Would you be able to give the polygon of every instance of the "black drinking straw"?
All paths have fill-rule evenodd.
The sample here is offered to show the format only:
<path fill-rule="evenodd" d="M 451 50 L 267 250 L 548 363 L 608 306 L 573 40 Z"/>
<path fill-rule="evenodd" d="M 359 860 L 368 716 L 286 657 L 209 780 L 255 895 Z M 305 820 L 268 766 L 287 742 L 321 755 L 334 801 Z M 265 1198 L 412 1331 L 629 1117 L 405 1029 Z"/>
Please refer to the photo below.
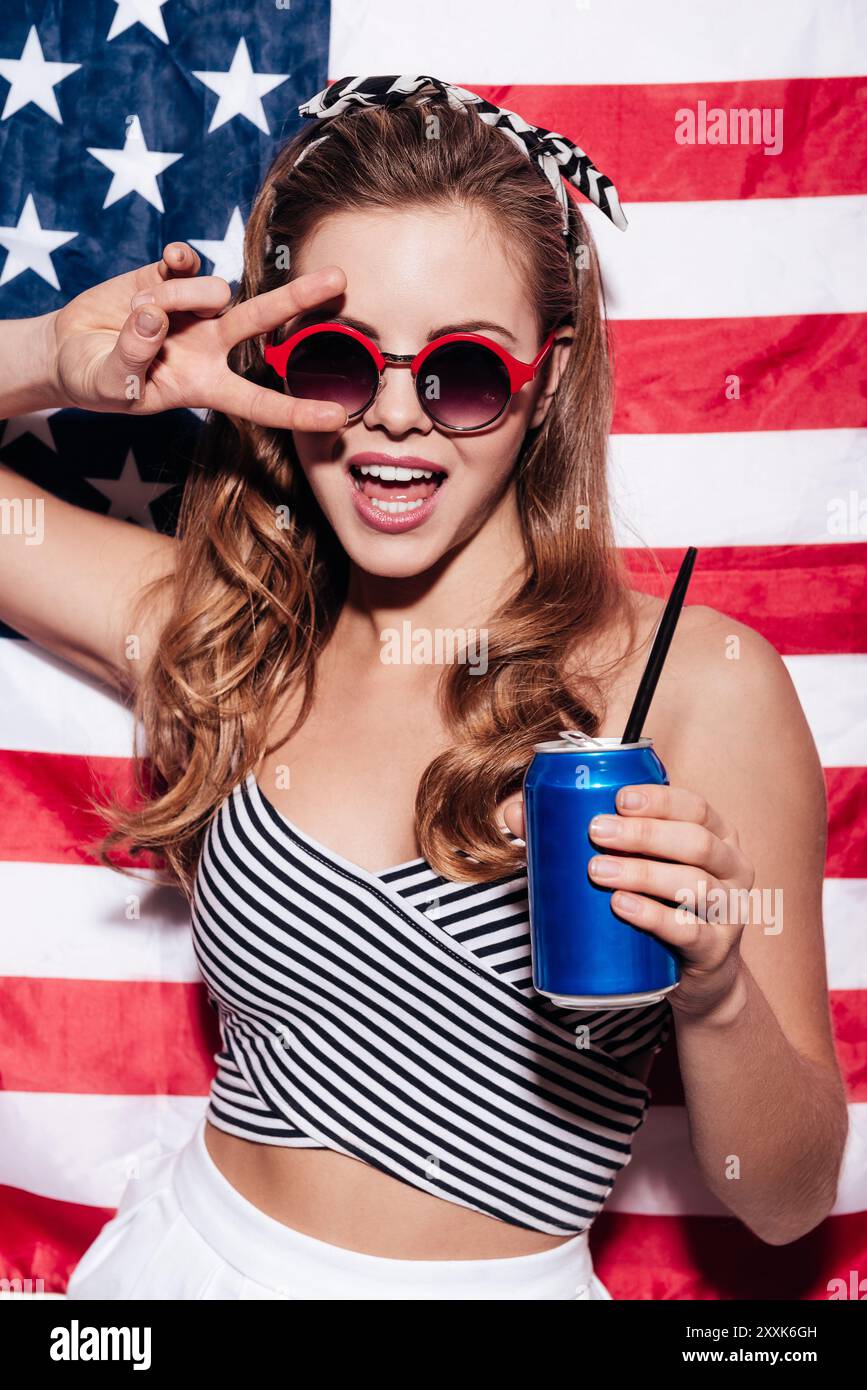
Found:
<path fill-rule="evenodd" d="M 625 744 L 635 742 L 639 739 L 674 632 L 682 608 L 698 549 L 691 545 L 686 552 L 659 624 L 652 648 L 639 685 L 621 742 Z"/>

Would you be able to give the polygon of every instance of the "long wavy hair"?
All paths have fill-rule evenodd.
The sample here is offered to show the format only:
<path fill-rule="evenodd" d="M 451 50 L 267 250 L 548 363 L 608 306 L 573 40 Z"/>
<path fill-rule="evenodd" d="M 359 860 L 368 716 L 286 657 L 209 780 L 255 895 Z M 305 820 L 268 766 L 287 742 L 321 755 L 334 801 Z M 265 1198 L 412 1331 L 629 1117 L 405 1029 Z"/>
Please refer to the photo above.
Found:
<path fill-rule="evenodd" d="M 443 667 L 438 692 L 451 743 L 422 774 L 415 807 L 417 839 L 424 857 L 445 878 L 490 881 L 519 869 L 523 853 L 495 824 L 498 804 L 519 789 L 535 743 L 570 727 L 596 733 L 604 711 L 599 675 L 575 670 L 575 653 L 622 617 L 633 641 L 636 623 L 627 576 L 613 539 L 605 474 L 612 409 L 611 361 L 603 290 L 594 243 L 574 200 L 569 203 L 574 242 L 584 248 L 585 268 L 577 271 L 561 231 L 561 209 L 548 184 L 507 137 L 465 110 L 456 110 L 421 91 L 393 109 L 366 108 L 308 126 L 278 152 L 256 197 L 246 229 L 244 274 L 233 301 L 240 302 L 285 283 L 304 243 L 324 217 L 353 210 L 468 207 L 489 218 L 525 276 L 542 341 L 554 327 L 571 323 L 575 337 L 543 425 L 527 432 L 515 464 L 515 487 L 527 558 L 513 591 L 488 621 L 487 673 L 480 675 L 461 662 Z M 184 488 L 178 523 L 176 569 L 140 593 L 143 608 L 168 584 L 168 617 L 151 660 L 135 691 L 137 804 L 102 799 L 99 810 L 111 829 L 97 844 L 104 863 L 121 841 L 163 859 L 171 877 L 190 897 L 205 830 L 221 802 L 268 751 L 267 735 L 278 701 L 292 688 L 302 697 L 292 733 L 306 720 L 314 695 L 317 657 L 332 632 L 347 591 L 348 559 L 310 491 L 290 435 L 217 413 L 209 418 Z M 229 365 L 252 380 L 268 382 L 259 339 L 235 347 Z M 326 127 L 329 138 L 298 165 L 299 155 Z M 431 114 L 439 121 L 438 138 L 429 138 Z"/>

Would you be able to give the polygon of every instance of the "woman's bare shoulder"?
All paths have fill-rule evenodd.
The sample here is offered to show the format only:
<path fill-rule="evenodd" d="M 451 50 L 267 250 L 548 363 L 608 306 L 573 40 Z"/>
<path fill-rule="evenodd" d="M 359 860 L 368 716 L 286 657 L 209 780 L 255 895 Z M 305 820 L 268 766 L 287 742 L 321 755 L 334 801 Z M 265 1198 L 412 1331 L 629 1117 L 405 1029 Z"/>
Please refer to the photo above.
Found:
<path fill-rule="evenodd" d="M 776 648 L 757 630 L 737 618 L 706 605 L 697 604 L 684 606 L 657 689 L 658 712 L 671 734 L 698 720 L 730 735 L 744 734 L 793 715 L 798 704 L 788 669 Z M 656 601 L 659 617 L 665 604 Z"/>
<path fill-rule="evenodd" d="M 695 664 L 723 653 L 728 660 L 739 660 L 742 654 L 758 661 L 764 660 L 773 663 L 780 658 L 774 646 L 756 630 L 740 620 L 707 605 L 687 603 L 681 611 L 666 662 L 701 675 L 701 668 Z M 641 652 L 641 665 L 646 660 L 667 600 L 632 589 L 628 594 L 636 619 L 636 657 Z"/>
<path fill-rule="evenodd" d="M 775 647 L 754 628 L 728 614 L 702 604 L 687 604 L 682 610 L 644 727 L 649 735 L 672 742 L 697 722 L 729 730 L 774 718 L 774 710 L 784 719 L 797 703 L 788 669 Z M 597 675 L 604 693 L 606 734 L 626 720 L 653 643 L 667 600 L 635 590 L 628 591 L 625 615 L 576 655 L 576 670 Z"/>
<path fill-rule="evenodd" d="M 652 737 L 673 781 L 700 791 L 734 821 L 748 827 L 750 814 L 771 814 L 768 803 L 755 795 L 756 787 L 787 787 L 787 797 L 799 800 L 813 835 L 820 835 L 824 814 L 824 782 L 819 755 L 792 677 L 780 653 L 762 634 L 738 619 L 703 604 L 684 607 L 645 724 L 645 733 Z M 761 828 L 753 827 L 757 839 Z"/>
<path fill-rule="evenodd" d="M 774 645 L 754 628 L 730 615 L 705 605 L 689 605 L 684 608 L 677 626 L 660 683 L 664 682 L 672 697 L 709 700 L 719 715 L 744 715 L 749 705 L 755 705 L 754 713 L 758 713 L 758 701 L 763 708 L 792 683 L 785 663 Z"/>

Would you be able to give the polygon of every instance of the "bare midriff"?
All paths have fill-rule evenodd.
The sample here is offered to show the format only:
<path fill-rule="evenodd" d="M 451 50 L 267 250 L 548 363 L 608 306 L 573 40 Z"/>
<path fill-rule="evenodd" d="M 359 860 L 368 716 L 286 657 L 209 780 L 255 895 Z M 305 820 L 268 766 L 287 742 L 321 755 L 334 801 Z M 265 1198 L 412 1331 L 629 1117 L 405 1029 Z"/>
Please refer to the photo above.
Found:
<path fill-rule="evenodd" d="M 288 1148 L 241 1139 L 206 1122 L 205 1140 L 210 1156 L 227 1180 L 250 1202 L 271 1217 L 307 1235 L 340 1247 L 382 1257 L 432 1260 L 502 1258 L 530 1254 L 555 1247 L 571 1237 L 550 1235 L 475 1211 L 412 1186 L 364 1162 L 329 1149 Z M 649 1052 L 630 1060 L 628 1071 L 642 1079 L 651 1059 Z"/>
<path fill-rule="evenodd" d="M 567 1239 L 523 1228 L 426 1193 L 359 1160 L 329 1149 L 294 1149 L 240 1139 L 207 1122 L 204 1139 L 213 1161 L 232 1185 L 264 1213 L 302 1233 L 343 1248 L 387 1258 L 436 1260 L 495 1258 L 528 1254 L 557 1246 Z"/>

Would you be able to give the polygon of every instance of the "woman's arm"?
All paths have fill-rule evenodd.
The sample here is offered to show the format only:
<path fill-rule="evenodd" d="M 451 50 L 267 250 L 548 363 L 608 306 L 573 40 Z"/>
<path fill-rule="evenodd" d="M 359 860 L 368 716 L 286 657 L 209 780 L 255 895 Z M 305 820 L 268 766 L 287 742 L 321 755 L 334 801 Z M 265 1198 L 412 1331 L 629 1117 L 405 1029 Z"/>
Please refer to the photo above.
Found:
<path fill-rule="evenodd" d="M 601 862 L 620 866 L 618 878 L 593 877 L 612 891 L 612 907 L 624 920 L 675 947 L 681 956 L 681 981 L 670 996 L 693 1150 L 708 1188 L 755 1233 L 769 1244 L 785 1244 L 809 1232 L 826 1217 L 834 1204 L 848 1127 L 847 1103 L 831 1029 L 822 916 L 822 888 L 826 841 L 826 798 L 820 759 L 787 669 L 774 648 L 753 630 L 704 606 L 690 606 L 683 611 L 646 725 L 670 778 L 670 786 L 623 787 L 617 798 L 618 813 L 590 831 Z M 514 834 L 524 834 L 520 801 L 504 805 L 504 819 Z M 645 804 L 627 808 L 620 799 L 628 791 L 645 794 Z"/>
<path fill-rule="evenodd" d="M 848 1126 L 846 1096 L 838 1068 L 801 1054 L 786 1035 L 767 997 L 744 960 L 740 966 L 738 983 L 726 1008 L 704 1019 L 676 1016 L 678 1059 L 685 1092 L 692 1148 L 708 1188 L 761 1239 L 776 1246 L 802 1237 L 825 1219 L 834 1205 Z"/>
<path fill-rule="evenodd" d="M 4 419 L 55 407 L 60 407 L 64 404 L 56 383 L 51 376 L 51 367 L 54 359 L 53 314 L 47 314 L 29 319 L 0 321 L 0 418 Z"/>
<path fill-rule="evenodd" d="M 11 470 L 0 465 L 0 507 L 9 521 L 0 534 L 0 617 L 20 634 L 124 695 L 133 689 L 149 662 L 168 613 L 168 588 L 137 617 L 136 600 L 145 583 L 174 571 L 177 544 L 173 538 L 121 520 L 81 508 L 47 492 Z"/>
<path fill-rule="evenodd" d="M 672 786 L 642 788 L 651 798 L 646 806 L 618 814 L 618 839 L 593 837 L 599 849 L 649 856 L 623 860 L 627 873 L 614 886 L 640 895 L 641 912 L 621 916 L 684 950 L 683 982 L 671 996 L 693 1150 L 708 1188 L 767 1243 L 784 1245 L 821 1223 L 834 1204 L 848 1125 L 846 1096 L 834 1048 L 829 1008 L 822 915 L 822 886 L 826 841 L 826 802 L 822 766 L 788 671 L 773 647 L 751 629 L 707 608 L 686 609 L 663 678 L 681 713 L 660 751 Z M 676 921 L 660 900 L 697 905 L 700 921 Z M 712 903 L 725 906 L 728 922 L 714 923 Z M 703 909 L 697 898 L 703 883 L 707 899 Z"/>

